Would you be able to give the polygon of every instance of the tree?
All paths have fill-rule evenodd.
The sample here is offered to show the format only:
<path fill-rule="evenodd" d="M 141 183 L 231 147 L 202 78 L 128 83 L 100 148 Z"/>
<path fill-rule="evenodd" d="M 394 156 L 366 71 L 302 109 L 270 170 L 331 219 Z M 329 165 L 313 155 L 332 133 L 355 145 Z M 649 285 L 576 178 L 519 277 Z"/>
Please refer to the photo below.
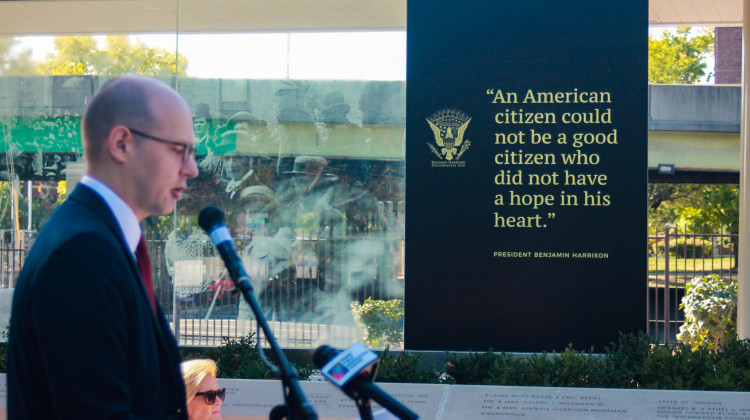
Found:
<path fill-rule="evenodd" d="M 110 76 L 128 74 L 135 74 L 155 76 L 170 76 L 174 75 L 185 76 L 187 68 L 187 60 L 184 56 L 170 52 L 164 49 L 150 47 L 139 41 L 133 45 L 128 36 L 107 36 L 105 40 L 105 49 L 100 49 L 95 39 L 90 36 L 73 36 L 71 37 L 56 37 L 54 41 L 56 52 L 48 55 L 40 71 L 41 74 L 58 75 L 105 75 Z"/>
<path fill-rule="evenodd" d="M 666 223 L 674 223 L 681 218 L 681 210 L 702 186 L 697 184 L 657 183 L 652 183 L 648 185 L 648 219 L 651 229 L 657 230 L 661 230 Z"/>
<path fill-rule="evenodd" d="M 731 226 L 732 233 L 738 233 L 739 215 L 739 186 L 734 184 L 718 184 L 714 185 L 707 185 L 700 189 L 690 204 L 683 209 L 682 214 L 682 219 L 686 222 L 698 225 L 712 225 Z"/>
<path fill-rule="evenodd" d="M 708 233 L 715 229 L 727 229 L 731 234 L 731 245 L 736 268 L 738 251 L 737 236 L 739 225 L 739 186 L 735 184 L 649 184 L 649 224 L 652 232 L 661 231 L 667 222 L 673 225 L 704 227 Z"/>
<path fill-rule="evenodd" d="M 735 233 L 739 220 L 739 187 L 735 184 L 649 184 L 649 220 L 651 224 L 663 226 L 664 223 L 682 223 L 712 226 L 731 226 Z"/>
<path fill-rule="evenodd" d="M 675 31 L 664 29 L 659 40 L 649 34 L 649 83 L 680 84 L 691 84 L 699 82 L 705 75 L 706 64 L 705 60 L 714 50 L 714 35 L 713 28 L 704 28 L 697 34 L 692 34 L 692 28 L 679 28 Z"/>
<path fill-rule="evenodd" d="M 25 49 L 18 51 L 14 49 L 19 43 L 17 38 L 0 37 L 0 76 L 14 76 L 35 74 L 37 70 L 38 65 L 31 59 L 32 55 L 31 49 Z"/>

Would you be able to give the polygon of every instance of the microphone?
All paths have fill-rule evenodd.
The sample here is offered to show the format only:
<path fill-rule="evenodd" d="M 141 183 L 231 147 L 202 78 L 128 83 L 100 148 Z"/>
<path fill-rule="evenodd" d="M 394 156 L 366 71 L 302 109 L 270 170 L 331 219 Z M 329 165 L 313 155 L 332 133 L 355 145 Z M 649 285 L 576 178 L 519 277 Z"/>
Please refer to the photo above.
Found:
<path fill-rule="evenodd" d="M 416 420 L 420 417 L 372 382 L 377 372 L 378 358 L 375 353 L 367 349 L 364 345 L 358 343 L 342 351 L 326 345 L 318 347 L 313 354 L 313 362 L 327 379 L 362 406 L 368 405 L 367 400 L 373 399 L 400 419 Z"/>
<path fill-rule="evenodd" d="M 314 420 L 318 418 L 313 408 L 307 401 L 298 382 L 299 377 L 296 371 L 289 363 L 282 350 L 278 345 L 268 324 L 252 291 L 252 285 L 241 260 L 236 251 L 232 241 L 231 235 L 226 225 L 224 213 L 218 208 L 214 206 L 208 206 L 201 211 L 198 218 L 198 224 L 208 235 L 222 258 L 233 281 L 253 311 L 260 329 L 264 332 L 265 336 L 279 363 L 279 372 L 272 368 L 272 373 L 276 376 L 280 375 L 283 385 L 285 403 L 274 408 L 271 412 L 271 418 L 304 419 Z M 259 345 L 260 356 L 265 360 L 264 353 Z M 265 363 L 270 367 L 270 363 Z"/>
<path fill-rule="evenodd" d="M 225 217 L 223 211 L 214 206 L 208 206 L 199 213 L 198 222 L 199 226 L 207 233 L 213 244 L 217 249 L 221 257 L 227 268 L 228 272 L 238 289 L 242 290 L 246 287 L 248 291 L 252 289 L 249 277 L 246 272 L 243 264 L 235 249 L 231 235 L 225 221 Z"/>

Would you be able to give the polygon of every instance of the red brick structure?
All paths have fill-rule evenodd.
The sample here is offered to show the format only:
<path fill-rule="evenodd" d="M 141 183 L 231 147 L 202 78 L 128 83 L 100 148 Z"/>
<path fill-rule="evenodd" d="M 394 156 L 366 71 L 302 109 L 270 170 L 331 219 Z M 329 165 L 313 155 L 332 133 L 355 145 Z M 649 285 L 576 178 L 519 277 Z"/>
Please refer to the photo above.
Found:
<path fill-rule="evenodd" d="M 715 27 L 715 84 L 740 84 L 742 75 L 742 27 Z"/>

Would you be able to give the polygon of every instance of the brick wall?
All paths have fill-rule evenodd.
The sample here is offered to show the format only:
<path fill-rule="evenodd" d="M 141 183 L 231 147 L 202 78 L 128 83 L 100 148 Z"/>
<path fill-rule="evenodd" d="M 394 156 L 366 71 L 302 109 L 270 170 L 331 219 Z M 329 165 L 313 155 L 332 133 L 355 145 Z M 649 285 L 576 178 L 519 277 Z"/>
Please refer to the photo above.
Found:
<path fill-rule="evenodd" d="M 742 71 L 742 27 L 717 27 L 715 30 L 715 84 L 740 84 Z"/>

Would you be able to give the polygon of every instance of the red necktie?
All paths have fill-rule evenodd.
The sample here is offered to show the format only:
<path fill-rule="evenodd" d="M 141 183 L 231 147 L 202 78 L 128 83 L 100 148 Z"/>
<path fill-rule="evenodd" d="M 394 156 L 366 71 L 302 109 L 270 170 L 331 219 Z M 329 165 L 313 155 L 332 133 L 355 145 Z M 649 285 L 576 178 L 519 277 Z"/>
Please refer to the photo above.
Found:
<path fill-rule="evenodd" d="M 144 284 L 150 298 L 154 312 L 156 312 L 156 302 L 154 288 L 153 284 L 152 267 L 145 240 L 142 235 L 136 249 L 136 256 L 139 268 L 141 272 Z"/>

